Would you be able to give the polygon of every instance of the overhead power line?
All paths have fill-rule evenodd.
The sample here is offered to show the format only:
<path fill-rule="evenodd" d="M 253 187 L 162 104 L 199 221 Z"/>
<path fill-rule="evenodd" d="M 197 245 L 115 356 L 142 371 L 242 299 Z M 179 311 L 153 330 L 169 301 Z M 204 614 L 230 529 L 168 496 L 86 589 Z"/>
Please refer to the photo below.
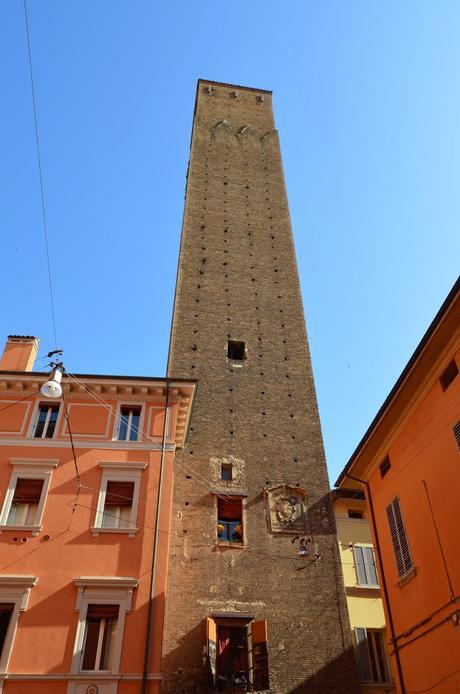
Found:
<path fill-rule="evenodd" d="M 32 97 L 36 146 L 40 186 L 41 203 L 43 226 L 46 253 L 48 277 L 49 288 L 52 320 L 55 346 L 57 349 L 57 338 L 55 314 L 54 299 L 52 282 L 51 267 L 49 249 L 47 219 L 45 201 L 43 177 L 40 148 L 40 141 L 37 114 L 35 91 L 33 71 L 30 37 L 28 15 L 27 0 L 24 0 L 24 7 L 25 23 L 27 40 L 28 56 L 30 80 Z"/>

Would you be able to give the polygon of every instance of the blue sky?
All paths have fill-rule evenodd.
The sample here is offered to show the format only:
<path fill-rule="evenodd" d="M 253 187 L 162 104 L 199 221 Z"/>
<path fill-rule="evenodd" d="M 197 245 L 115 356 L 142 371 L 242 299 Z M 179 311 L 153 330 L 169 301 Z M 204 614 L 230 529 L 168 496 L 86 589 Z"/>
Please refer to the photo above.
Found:
<path fill-rule="evenodd" d="M 234 2 L 118 0 L 28 0 L 59 345 L 64 348 L 66 368 L 75 372 L 163 375 L 165 370 L 196 82 L 199 77 L 273 90 L 327 456 L 332 481 L 346 462 L 434 316 L 458 274 L 460 251 L 460 99 L 457 79 L 460 73 L 459 2 L 324 0 Z M 0 78 L 1 90 L 0 225 L 3 245 L 1 281 L 3 292 L 0 341 L 10 333 L 39 335 L 43 354 L 53 347 L 22 1 L 5 0 L 0 6 Z"/>

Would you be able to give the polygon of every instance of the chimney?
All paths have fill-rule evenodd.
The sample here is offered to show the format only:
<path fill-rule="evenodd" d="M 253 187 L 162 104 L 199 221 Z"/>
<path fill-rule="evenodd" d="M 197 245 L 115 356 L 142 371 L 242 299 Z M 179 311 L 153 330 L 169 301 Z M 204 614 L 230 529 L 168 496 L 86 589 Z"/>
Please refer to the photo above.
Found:
<path fill-rule="evenodd" d="M 9 335 L 2 355 L 0 359 L 0 371 L 32 371 L 39 346 L 39 338 L 32 336 Z"/>

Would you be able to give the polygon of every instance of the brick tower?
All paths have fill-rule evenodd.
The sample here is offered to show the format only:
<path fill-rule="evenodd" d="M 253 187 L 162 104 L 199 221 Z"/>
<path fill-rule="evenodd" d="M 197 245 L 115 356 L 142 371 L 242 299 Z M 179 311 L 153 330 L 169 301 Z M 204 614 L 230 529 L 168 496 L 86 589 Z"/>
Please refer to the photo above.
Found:
<path fill-rule="evenodd" d="M 199 383 L 187 443 L 178 456 L 175 479 L 163 661 L 166 693 L 220 691 L 253 691 L 347 693 L 357 691 L 344 593 L 338 557 L 324 453 L 308 347 L 278 137 L 273 118 L 271 92 L 199 80 L 197 91 L 168 367 L 168 375 L 198 379 Z"/>

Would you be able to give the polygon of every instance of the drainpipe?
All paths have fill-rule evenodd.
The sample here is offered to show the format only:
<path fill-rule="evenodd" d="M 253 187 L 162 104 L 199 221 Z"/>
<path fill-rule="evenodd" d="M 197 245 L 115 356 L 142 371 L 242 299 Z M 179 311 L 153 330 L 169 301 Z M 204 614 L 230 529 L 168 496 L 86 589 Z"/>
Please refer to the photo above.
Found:
<path fill-rule="evenodd" d="M 396 641 L 396 637 L 392 613 L 391 610 L 385 575 L 382 561 L 380 561 L 380 571 L 383 591 L 387 608 L 391 638 L 394 645 L 394 652 L 398 676 L 401 688 L 401 694 L 406 694 L 406 690 L 404 682 L 402 667 Z M 347 477 L 362 484 L 366 487 L 367 496 L 369 503 L 369 508 L 371 516 L 372 525 L 374 529 L 374 533 L 377 553 L 379 557 L 381 557 L 380 544 L 375 518 L 373 502 L 368 482 L 359 478 L 353 476 L 345 472 L 346 477 Z"/>
<path fill-rule="evenodd" d="M 152 635 L 152 629 L 154 609 L 154 594 L 157 553 L 162 493 L 162 488 L 164 464 L 169 398 L 169 378 L 166 377 L 165 415 L 163 429 L 161 454 L 158 485 L 156 510 L 155 519 L 155 528 L 150 577 L 148 612 L 145 641 L 144 663 L 141 690 L 141 694 L 147 694 L 148 690 L 148 676 Z"/>

